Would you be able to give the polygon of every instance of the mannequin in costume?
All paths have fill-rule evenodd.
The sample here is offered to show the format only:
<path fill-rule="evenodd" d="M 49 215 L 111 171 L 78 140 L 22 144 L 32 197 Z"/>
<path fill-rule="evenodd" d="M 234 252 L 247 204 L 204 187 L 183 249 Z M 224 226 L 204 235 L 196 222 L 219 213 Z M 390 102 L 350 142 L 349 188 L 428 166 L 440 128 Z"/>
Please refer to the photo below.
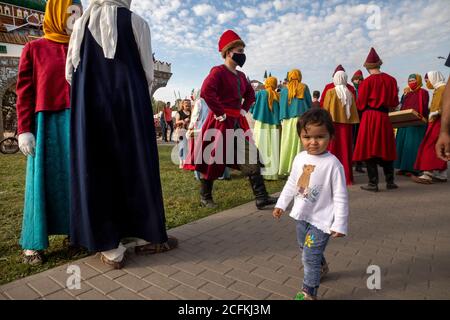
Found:
<path fill-rule="evenodd" d="M 136 254 L 151 254 L 163 252 L 176 248 L 177 240 L 166 235 L 165 214 L 161 186 L 158 152 L 150 98 L 154 75 L 150 30 L 145 20 L 130 11 L 131 0 L 91 0 L 89 6 L 76 24 L 70 41 L 65 78 L 71 83 L 71 215 L 70 235 L 72 243 L 84 247 L 93 252 L 101 252 L 100 260 L 118 270 L 124 266 L 126 249 L 120 241 L 124 238 L 137 237 Z"/>
<path fill-rule="evenodd" d="M 426 82 L 427 88 L 434 91 L 430 108 L 428 129 L 422 142 L 419 149 L 415 165 L 415 169 L 424 172 L 420 177 L 412 177 L 413 181 L 424 184 L 430 184 L 434 182 L 447 182 L 447 161 L 438 158 L 435 150 L 441 129 L 441 119 L 444 93 L 446 89 L 445 77 L 438 71 L 432 71 L 427 73 L 426 78 Z"/>
<path fill-rule="evenodd" d="M 297 133 L 297 122 L 303 114 L 311 108 L 312 104 L 311 94 L 307 85 L 302 82 L 302 76 L 301 71 L 297 69 L 294 69 L 288 73 L 288 81 L 287 88 L 283 88 L 280 94 L 280 118 L 282 125 L 281 143 L 280 152 L 280 162 L 279 175 L 284 176 L 289 175 L 291 171 L 294 158 L 302 151 L 301 141 Z"/>
<path fill-rule="evenodd" d="M 425 135 L 427 127 L 426 125 L 420 125 L 411 127 L 399 128 L 397 131 L 396 139 L 397 153 L 398 157 L 394 164 L 394 168 L 399 169 L 397 173 L 399 175 L 406 175 L 410 176 L 413 174 L 418 175 L 414 168 L 415 161 L 417 157 L 419 147 Z M 424 117 L 428 118 L 429 111 L 428 107 L 429 101 L 429 96 L 428 91 L 422 88 L 422 77 L 417 74 L 411 74 L 408 79 L 408 86 L 404 89 L 404 93 L 401 99 L 401 110 L 405 110 L 412 109 L 416 111 Z"/>
<path fill-rule="evenodd" d="M 245 74 L 235 69 L 239 66 L 243 67 L 246 59 L 244 52 L 245 44 L 239 36 L 232 30 L 228 30 L 222 34 L 219 43 L 219 51 L 226 62 L 222 65 L 213 67 L 202 86 L 201 95 L 210 109 L 208 116 L 202 128 L 202 139 L 198 139 L 201 146 L 197 146 L 203 155 L 195 169 L 201 173 L 201 205 L 207 207 L 215 207 L 212 194 L 214 180 L 223 175 L 226 167 L 234 168 L 241 171 L 243 175 L 248 176 L 255 197 L 257 209 L 262 209 L 267 206 L 275 204 L 277 199 L 270 197 L 267 192 L 261 172 L 261 167 L 257 150 L 252 140 L 252 134 L 245 115 L 255 101 L 255 93 Z M 228 137 L 227 132 L 235 135 Z"/>
<path fill-rule="evenodd" d="M 24 251 L 23 262 L 27 264 L 39 264 L 43 262 L 42 250 L 46 250 L 49 245 L 48 235 L 69 235 L 69 167 L 69 141 L 70 109 L 69 87 L 64 76 L 66 57 L 71 29 L 71 20 L 81 16 L 81 6 L 80 1 L 65 0 L 47 0 L 43 27 L 44 31 L 44 37 L 30 42 L 25 45 L 20 60 L 17 85 L 17 103 L 19 146 L 22 152 L 28 157 L 23 222 L 20 243 Z M 70 14 L 68 9 L 73 9 Z"/>
<path fill-rule="evenodd" d="M 359 122 L 359 118 L 355 102 L 356 96 L 347 88 L 347 74 L 343 71 L 337 71 L 334 76 L 333 82 L 334 84 L 334 88 L 327 90 L 323 105 L 324 109 L 330 112 L 336 132 L 328 147 L 328 150 L 337 157 L 344 167 L 347 185 L 353 185 L 352 157 L 353 153 L 353 139 L 352 137 L 353 125 Z"/>
<path fill-rule="evenodd" d="M 275 152 L 279 150 L 280 127 L 279 112 L 279 95 L 276 90 L 278 81 L 276 77 L 268 77 L 265 82 L 265 89 L 258 92 L 256 96 L 256 101 L 250 110 L 255 121 L 254 132 L 254 137 L 255 143 L 264 160 L 264 167 L 262 173 L 266 180 L 278 180 L 279 160 L 279 152 Z"/>
<path fill-rule="evenodd" d="M 353 161 L 365 161 L 367 166 L 369 182 L 367 186 L 361 186 L 361 189 L 367 191 L 378 192 L 378 182 L 379 182 L 377 165 L 383 167 L 386 183 L 387 190 L 397 189 L 398 187 L 394 182 L 394 172 L 393 161 L 397 159 L 394 132 L 388 113 L 393 110 L 399 105 L 397 81 L 391 76 L 380 71 L 382 61 L 374 49 L 372 47 L 364 65 L 369 72 L 370 76 L 366 78 L 358 88 L 358 95 L 357 104 L 358 110 L 363 112 L 356 145 L 353 157 Z"/>

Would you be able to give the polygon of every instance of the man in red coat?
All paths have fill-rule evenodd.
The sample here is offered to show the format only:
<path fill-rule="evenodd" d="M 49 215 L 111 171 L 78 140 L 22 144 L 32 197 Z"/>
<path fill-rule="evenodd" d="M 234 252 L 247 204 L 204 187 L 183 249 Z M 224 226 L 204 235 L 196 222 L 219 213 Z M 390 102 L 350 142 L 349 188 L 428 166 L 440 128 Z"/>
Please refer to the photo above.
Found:
<path fill-rule="evenodd" d="M 364 66 L 371 75 L 359 85 L 357 104 L 358 110 L 363 112 L 356 147 L 354 152 L 353 161 L 365 161 L 367 165 L 369 180 L 368 186 L 362 186 L 361 189 L 374 192 L 378 191 L 378 164 L 383 168 L 388 190 L 399 188 L 394 182 L 394 172 L 393 161 L 397 158 L 394 131 L 388 115 L 388 113 L 399 105 L 397 81 L 393 77 L 380 71 L 382 62 L 375 50 L 372 47 Z"/>
<path fill-rule="evenodd" d="M 320 105 L 323 109 L 323 106 L 325 98 L 327 91 L 332 89 L 335 88 L 334 82 L 331 82 L 326 85 L 322 93 L 320 100 Z M 338 71 L 342 71 L 346 72 L 342 65 L 338 65 L 335 70 L 332 76 L 333 79 L 334 77 L 334 76 Z M 347 83 L 347 87 L 354 96 L 356 97 L 356 92 L 354 87 Z"/>
<path fill-rule="evenodd" d="M 216 207 L 212 195 L 213 181 L 222 176 L 226 167 L 230 167 L 241 171 L 243 175 L 248 176 L 256 201 L 257 208 L 262 209 L 266 206 L 275 204 L 277 199 L 268 196 L 261 172 L 261 165 L 259 161 L 258 151 L 252 142 L 251 132 L 245 115 L 255 101 L 255 93 L 245 74 L 240 71 L 236 70 L 237 66 L 243 67 L 246 59 L 244 52 L 245 44 L 235 32 L 228 30 L 221 37 L 219 41 L 219 51 L 225 60 L 223 65 L 213 67 L 202 86 L 201 96 L 209 107 L 210 111 L 202 128 L 202 133 L 198 148 L 201 152 L 201 160 L 196 152 L 196 166 L 195 170 L 201 173 L 201 205 L 207 207 Z"/>

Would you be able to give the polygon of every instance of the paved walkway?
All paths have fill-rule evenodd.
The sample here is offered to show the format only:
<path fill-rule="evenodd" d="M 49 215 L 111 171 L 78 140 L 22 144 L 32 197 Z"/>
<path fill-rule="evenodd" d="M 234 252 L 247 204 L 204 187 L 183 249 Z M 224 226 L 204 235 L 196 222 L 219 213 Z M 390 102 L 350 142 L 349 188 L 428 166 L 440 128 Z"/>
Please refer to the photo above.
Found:
<path fill-rule="evenodd" d="M 80 291 L 66 289 L 67 265 L 33 276 L 0 287 L 0 299 L 231 299 L 292 299 L 298 291 L 302 276 L 293 220 L 287 216 L 279 222 L 272 220 L 271 211 L 256 211 L 254 204 L 250 203 L 172 230 L 170 234 L 180 238 L 180 249 L 160 255 L 141 257 L 131 254 L 126 267 L 122 270 L 116 271 L 104 265 L 94 256 L 75 262 L 81 269 L 82 282 Z M 416 185 L 405 178 L 399 178 L 398 182 L 401 188 L 397 191 L 374 194 L 361 191 L 358 185 L 350 187 L 351 211 L 349 237 L 331 241 L 326 253 L 331 271 L 322 283 L 319 293 L 321 299 L 450 299 L 450 183 L 427 186 Z M 381 269 L 381 291 L 367 290 L 368 265 L 378 265 Z M 358 175 L 357 182 L 362 183 L 367 178 Z"/>

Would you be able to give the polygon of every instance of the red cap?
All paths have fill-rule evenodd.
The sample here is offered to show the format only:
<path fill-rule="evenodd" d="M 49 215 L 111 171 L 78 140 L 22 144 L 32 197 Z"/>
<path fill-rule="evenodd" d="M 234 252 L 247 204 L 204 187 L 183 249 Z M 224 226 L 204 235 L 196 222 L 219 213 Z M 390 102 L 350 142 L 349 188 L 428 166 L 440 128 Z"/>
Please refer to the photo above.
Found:
<path fill-rule="evenodd" d="M 362 79 L 364 79 L 363 74 L 364 73 L 360 70 L 357 70 L 354 74 L 352 78 L 352 81 L 356 79 L 364 80 Z"/>
<path fill-rule="evenodd" d="M 367 58 L 365 64 L 364 62 L 364 67 L 371 69 L 380 67 L 383 63 L 382 61 L 373 47 L 372 47 Z"/>
<path fill-rule="evenodd" d="M 241 39 L 238 34 L 231 30 L 226 30 L 222 35 L 219 40 L 219 44 L 218 46 L 219 52 L 223 52 L 227 50 L 232 46 L 236 44 L 245 46 L 245 44 Z"/>
<path fill-rule="evenodd" d="M 339 71 L 344 71 L 345 73 L 345 70 L 341 64 L 337 66 L 333 74 L 333 78 L 335 74 Z"/>

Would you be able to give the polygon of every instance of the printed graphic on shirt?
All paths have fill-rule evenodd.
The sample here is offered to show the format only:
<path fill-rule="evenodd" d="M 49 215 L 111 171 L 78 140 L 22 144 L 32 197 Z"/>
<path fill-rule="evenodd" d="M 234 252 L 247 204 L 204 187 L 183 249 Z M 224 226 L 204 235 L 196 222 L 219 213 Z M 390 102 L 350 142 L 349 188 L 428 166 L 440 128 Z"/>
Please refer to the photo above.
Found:
<path fill-rule="evenodd" d="M 298 181 L 297 185 L 299 188 L 298 194 L 303 200 L 307 202 L 314 203 L 318 200 L 320 193 L 322 189 L 322 186 L 314 186 L 310 187 L 311 176 L 317 166 L 311 165 L 304 165 L 303 171 L 301 176 Z"/>
<path fill-rule="evenodd" d="M 305 164 L 303 168 L 303 171 L 301 176 L 299 179 L 297 184 L 299 188 L 299 192 L 302 193 L 304 193 L 309 187 L 311 175 L 314 171 L 316 166 L 312 165 L 309 165 Z"/>
<path fill-rule="evenodd" d="M 315 241 L 315 236 L 313 235 L 307 235 L 306 239 L 305 240 L 304 246 L 305 246 L 309 248 L 314 245 Z"/>

